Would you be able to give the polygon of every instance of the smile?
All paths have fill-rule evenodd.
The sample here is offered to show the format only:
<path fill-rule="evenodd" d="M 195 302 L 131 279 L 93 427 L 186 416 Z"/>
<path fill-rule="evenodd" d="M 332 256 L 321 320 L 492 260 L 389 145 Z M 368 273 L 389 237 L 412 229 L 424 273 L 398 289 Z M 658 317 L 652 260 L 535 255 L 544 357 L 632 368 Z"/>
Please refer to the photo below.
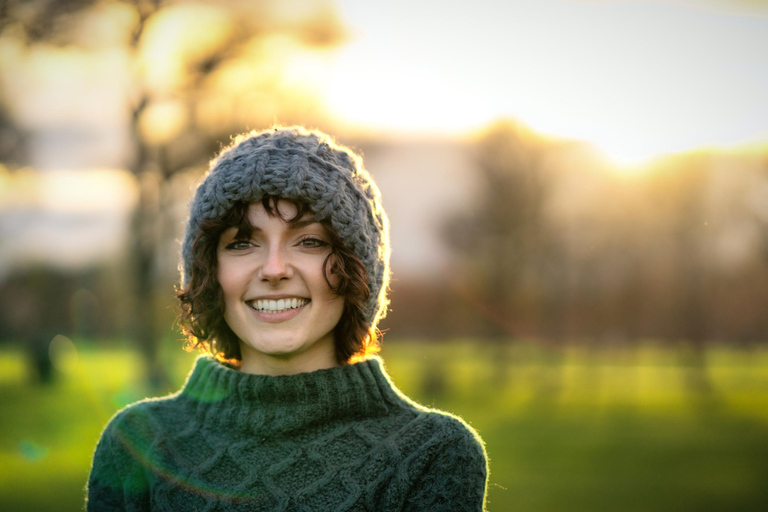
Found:
<path fill-rule="evenodd" d="M 279 313 L 287 310 L 300 308 L 307 304 L 310 300 L 302 298 L 285 298 L 287 299 L 271 300 L 257 300 L 246 302 L 250 307 L 256 311 L 264 313 Z"/>

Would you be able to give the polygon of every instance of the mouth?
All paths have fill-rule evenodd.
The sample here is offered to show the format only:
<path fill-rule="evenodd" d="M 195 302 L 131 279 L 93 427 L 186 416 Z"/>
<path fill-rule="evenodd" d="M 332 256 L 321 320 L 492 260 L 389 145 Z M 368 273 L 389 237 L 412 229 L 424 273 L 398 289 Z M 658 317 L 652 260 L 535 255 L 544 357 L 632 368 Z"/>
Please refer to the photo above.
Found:
<path fill-rule="evenodd" d="M 281 313 L 289 310 L 301 308 L 310 302 L 310 299 L 294 297 L 295 298 L 288 298 L 275 300 L 263 299 L 248 301 L 245 303 L 252 309 L 261 313 Z"/>

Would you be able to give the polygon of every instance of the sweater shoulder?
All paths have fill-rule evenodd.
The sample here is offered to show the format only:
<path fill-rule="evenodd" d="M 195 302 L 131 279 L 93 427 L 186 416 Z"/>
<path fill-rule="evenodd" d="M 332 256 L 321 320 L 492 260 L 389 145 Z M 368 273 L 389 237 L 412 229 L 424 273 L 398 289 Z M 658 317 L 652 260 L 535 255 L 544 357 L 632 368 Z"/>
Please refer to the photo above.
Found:
<path fill-rule="evenodd" d="M 172 397 L 165 399 L 147 399 L 128 405 L 114 414 L 105 427 L 95 449 L 88 484 L 87 510 L 139 510 L 147 498 L 150 471 L 155 466 L 148 456 L 152 451 L 152 447 L 163 437 L 164 426 L 161 418 L 174 410 Z M 126 503 L 131 503 L 133 508 L 126 508 Z"/>
<path fill-rule="evenodd" d="M 411 486 L 407 492 L 408 511 L 427 510 L 484 510 L 484 499 L 489 471 L 487 455 L 483 441 L 476 430 L 460 417 L 444 411 L 415 405 L 416 415 L 407 432 L 402 432 L 398 439 L 401 444 L 401 452 L 407 454 L 404 465 L 410 473 Z"/>
<path fill-rule="evenodd" d="M 440 442 L 459 441 L 471 445 L 476 445 L 484 454 L 484 444 L 479 434 L 467 422 L 457 415 L 435 408 L 425 406 L 415 401 L 397 388 L 392 382 L 390 385 L 396 397 L 391 403 L 395 404 L 395 409 L 400 411 L 397 415 L 409 422 L 411 426 L 424 433 L 429 437 Z"/>
<path fill-rule="evenodd" d="M 432 426 L 435 435 L 443 440 L 443 442 L 456 442 L 468 445 L 476 445 L 481 448 L 484 444 L 478 432 L 460 417 L 442 410 L 424 408 L 421 413 Z"/>
<path fill-rule="evenodd" d="M 112 436 L 123 437 L 127 435 L 150 437 L 159 430 L 168 428 L 166 423 L 178 418 L 181 412 L 178 393 L 160 398 L 147 398 L 131 404 L 116 412 L 109 421 L 103 432 L 103 436 Z"/>
<path fill-rule="evenodd" d="M 468 453 L 485 460 L 486 455 L 484 442 L 478 432 L 463 419 L 455 414 L 434 408 L 424 406 L 413 401 L 402 394 L 403 399 L 402 406 L 414 416 L 410 423 L 411 429 L 419 432 L 419 436 L 425 444 L 443 447 L 453 445 Z"/>
<path fill-rule="evenodd" d="M 413 453 L 419 453 L 412 461 L 412 467 L 418 470 L 409 491 L 404 511 L 465 511 L 480 512 L 485 510 L 485 498 L 489 471 L 487 454 L 482 440 L 476 430 L 459 417 L 445 412 L 432 409 L 424 411 L 425 418 L 432 424 L 433 434 Z"/>

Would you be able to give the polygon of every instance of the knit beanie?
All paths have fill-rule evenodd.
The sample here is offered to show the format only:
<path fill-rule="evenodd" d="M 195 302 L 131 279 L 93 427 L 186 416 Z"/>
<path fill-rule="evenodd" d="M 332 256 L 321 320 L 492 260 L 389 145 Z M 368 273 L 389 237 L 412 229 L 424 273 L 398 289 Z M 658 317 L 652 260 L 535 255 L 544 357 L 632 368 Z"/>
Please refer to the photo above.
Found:
<path fill-rule="evenodd" d="M 370 325 L 374 325 L 386 314 L 390 251 L 389 240 L 389 222 L 381 203 L 380 192 L 357 154 L 334 141 L 324 133 L 299 127 L 280 127 L 258 132 L 254 131 L 239 136 L 212 161 L 210 168 L 197 189 L 191 204 L 182 247 L 182 284 L 188 287 L 192 265 L 192 246 L 200 231 L 201 222 L 222 217 L 238 202 L 256 202 L 267 196 L 272 196 L 299 201 L 307 205 L 318 221 L 327 221 L 349 250 L 362 261 L 366 269 L 370 294 L 363 313 Z"/>

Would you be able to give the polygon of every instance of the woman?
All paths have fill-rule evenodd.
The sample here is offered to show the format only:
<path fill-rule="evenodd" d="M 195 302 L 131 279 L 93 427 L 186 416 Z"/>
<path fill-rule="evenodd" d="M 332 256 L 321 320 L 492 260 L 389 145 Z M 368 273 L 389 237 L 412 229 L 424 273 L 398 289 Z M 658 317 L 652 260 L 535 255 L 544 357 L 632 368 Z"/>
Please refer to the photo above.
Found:
<path fill-rule="evenodd" d="M 389 267 L 388 223 L 377 188 L 355 154 L 323 134 L 298 128 L 280 128 L 241 136 L 215 160 L 193 199 L 182 250 L 181 325 L 192 342 L 212 354 L 199 357 L 181 392 L 165 398 L 141 401 L 119 412 L 108 424 L 96 449 L 88 487 L 88 511 L 130 510 L 391 511 L 484 510 L 487 469 L 484 449 L 478 435 L 460 419 L 413 403 L 393 386 L 378 356 L 377 323 L 386 314 Z"/>

